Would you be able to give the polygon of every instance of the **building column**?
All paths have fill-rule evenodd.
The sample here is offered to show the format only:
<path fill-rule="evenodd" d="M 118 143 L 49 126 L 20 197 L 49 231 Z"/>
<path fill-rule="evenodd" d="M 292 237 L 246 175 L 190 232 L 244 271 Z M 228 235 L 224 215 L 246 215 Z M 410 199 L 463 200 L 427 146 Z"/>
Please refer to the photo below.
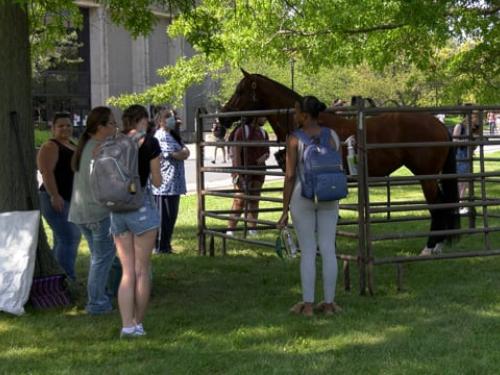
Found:
<path fill-rule="evenodd" d="M 108 30 L 108 23 L 105 7 L 89 8 L 89 23 L 90 45 L 90 67 L 91 101 L 91 107 L 106 105 L 106 101 L 109 97 L 109 85 Z"/>
<path fill-rule="evenodd" d="M 146 90 L 149 86 L 149 45 L 147 37 L 139 37 L 136 39 L 132 39 L 132 83 L 134 92 L 142 92 Z"/>

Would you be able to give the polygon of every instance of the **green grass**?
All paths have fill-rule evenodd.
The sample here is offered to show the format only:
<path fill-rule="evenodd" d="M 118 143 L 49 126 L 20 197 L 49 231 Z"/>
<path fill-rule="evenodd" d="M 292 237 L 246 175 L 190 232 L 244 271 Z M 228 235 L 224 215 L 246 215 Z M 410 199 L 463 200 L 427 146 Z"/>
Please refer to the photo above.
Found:
<path fill-rule="evenodd" d="M 45 142 L 52 137 L 52 132 L 49 130 L 45 130 L 35 129 L 35 147 L 39 147 Z"/>
<path fill-rule="evenodd" d="M 463 116 L 459 115 L 451 115 L 447 114 L 445 118 L 445 124 L 452 127 L 459 123 L 463 120 Z"/>
<path fill-rule="evenodd" d="M 288 315 L 288 308 L 300 299 L 299 260 L 281 261 L 269 250 L 230 241 L 230 256 L 220 257 L 220 242 L 216 240 L 217 254 L 215 258 L 197 256 L 196 243 L 196 196 L 183 197 L 174 242 L 178 255 L 153 257 L 154 290 L 145 325 L 149 336 L 133 341 L 119 341 L 120 320 L 118 312 L 103 317 L 90 317 L 83 312 L 85 288 L 80 285 L 76 306 L 48 311 L 28 310 L 26 315 L 17 318 L 0 313 L 0 374 L 7 374 L 337 374 L 498 374 L 500 330 L 499 258 L 471 259 L 419 263 L 405 266 L 405 291 L 397 294 L 395 284 L 396 273 L 393 266 L 379 266 L 375 268 L 376 294 L 373 298 L 358 296 L 356 273 L 353 269 L 353 292 L 344 292 L 340 273 L 336 299 L 345 311 L 329 319 L 319 316 L 309 319 Z M 378 255 L 417 254 L 426 242 L 422 239 L 376 243 L 375 250 Z M 445 251 L 461 251 L 482 246 L 482 236 L 469 236 Z M 84 282 L 89 262 L 87 245 L 82 243 L 77 264 L 79 281 Z M 426 230 L 429 222 L 391 224 L 390 230 L 405 231 Z M 213 197 L 207 201 L 207 208 L 228 208 L 230 201 Z M 339 237 L 338 246 L 341 252 L 355 253 L 355 244 Z M 397 188 L 407 197 L 420 198 L 420 191 L 416 188 Z M 373 189 L 371 199 L 383 199 L 383 189 Z M 498 196 L 500 188 L 490 184 L 489 195 Z M 277 233 L 273 232 L 260 236 L 271 241 Z M 491 239 L 498 249 L 499 237 L 495 234 Z M 318 281 L 317 298 L 321 298 L 321 285 Z M 263 218 L 273 218 L 278 214 L 266 214 Z"/>

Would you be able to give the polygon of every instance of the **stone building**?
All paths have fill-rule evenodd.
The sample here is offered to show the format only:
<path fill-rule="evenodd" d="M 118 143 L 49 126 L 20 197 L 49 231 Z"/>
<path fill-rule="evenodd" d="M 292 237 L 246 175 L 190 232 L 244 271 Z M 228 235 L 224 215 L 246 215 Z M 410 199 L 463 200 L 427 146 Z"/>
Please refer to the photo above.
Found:
<path fill-rule="evenodd" d="M 118 96 L 125 93 L 140 92 L 153 85 L 163 81 L 156 73 L 157 69 L 174 63 L 179 56 L 189 56 L 193 54 L 191 47 L 182 40 L 171 40 L 166 34 L 166 28 L 170 21 L 170 15 L 160 12 L 154 12 L 158 19 L 154 29 L 149 35 L 135 39 L 123 28 L 113 24 L 104 7 L 91 1 L 76 1 L 83 16 L 83 28 L 77 32 L 80 45 L 77 52 L 80 63 L 63 66 L 44 72 L 42 76 L 33 82 L 34 121 L 47 122 L 56 111 L 67 111 L 73 114 L 74 126 L 84 124 L 85 116 L 92 107 L 106 104 L 106 100 L 111 96 Z M 187 90 L 182 108 L 178 108 L 178 112 L 183 121 L 183 132 L 191 133 L 194 129 L 194 113 L 196 108 L 206 105 L 206 90 L 198 88 Z"/>

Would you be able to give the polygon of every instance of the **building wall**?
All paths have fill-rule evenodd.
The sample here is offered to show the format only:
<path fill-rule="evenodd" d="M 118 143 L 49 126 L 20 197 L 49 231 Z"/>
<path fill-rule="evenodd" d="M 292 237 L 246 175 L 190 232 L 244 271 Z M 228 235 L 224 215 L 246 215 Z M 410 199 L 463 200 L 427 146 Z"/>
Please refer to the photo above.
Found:
<path fill-rule="evenodd" d="M 168 64 L 175 64 L 175 54 L 171 47 L 172 41 L 170 41 L 166 34 L 166 29 L 168 25 L 168 18 L 160 18 L 154 29 L 148 37 L 147 40 L 149 52 L 149 62 L 148 60 L 149 67 L 148 84 L 149 86 L 163 82 L 163 79 L 157 75 L 157 70 Z"/>
<path fill-rule="evenodd" d="M 166 35 L 166 29 L 169 21 L 168 17 L 160 17 L 154 29 L 148 36 L 135 39 L 124 29 L 113 24 L 102 7 L 89 8 L 91 92 L 91 106 L 104 105 L 110 96 L 117 96 L 127 93 L 140 92 L 155 84 L 162 83 L 164 79 L 157 75 L 157 70 L 167 65 L 174 64 L 179 56 L 192 56 L 194 52 L 183 40 L 178 39 L 172 40 Z M 183 123 L 182 131 L 187 132 L 194 132 L 194 111 L 206 101 L 203 86 L 187 90 L 183 106 L 177 109 Z M 116 109 L 115 114 L 119 118 L 120 113 Z M 163 104 L 169 106 L 169 102 Z"/>
<path fill-rule="evenodd" d="M 104 7 L 93 1 L 78 0 L 84 22 L 82 30 L 78 31 L 80 47 L 78 53 L 82 63 L 69 66 L 59 66 L 47 71 L 35 81 L 32 89 L 34 114 L 33 118 L 36 123 L 47 123 L 55 111 L 68 111 L 73 115 L 75 127 L 84 125 L 84 120 L 89 110 L 96 106 L 106 105 L 110 96 L 118 96 L 129 93 L 141 92 L 152 86 L 164 82 L 157 74 L 157 70 L 167 65 L 173 65 L 180 56 L 192 56 L 195 52 L 182 38 L 170 39 L 165 32 L 171 19 L 166 15 L 160 15 L 154 28 L 149 35 L 134 39 L 124 28 L 113 25 Z M 176 109 L 183 122 L 182 131 L 189 133 L 194 131 L 194 112 L 200 106 L 206 107 L 206 84 L 188 89 L 182 106 Z M 114 107 L 115 118 L 120 119 L 122 113 Z M 161 103 L 169 107 L 169 103 Z"/>

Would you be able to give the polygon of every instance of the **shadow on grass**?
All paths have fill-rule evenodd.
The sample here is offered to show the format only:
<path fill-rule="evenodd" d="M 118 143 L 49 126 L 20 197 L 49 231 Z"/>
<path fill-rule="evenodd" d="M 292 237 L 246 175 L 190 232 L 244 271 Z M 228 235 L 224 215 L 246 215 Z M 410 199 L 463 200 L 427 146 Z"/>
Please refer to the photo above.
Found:
<path fill-rule="evenodd" d="M 356 373 L 363 371 L 370 373 L 489 373 L 500 358 L 498 352 L 489 350 L 500 337 L 499 331 L 500 304 L 496 289 L 498 261 L 475 264 L 471 261 L 443 262 L 439 264 L 412 265 L 408 283 L 414 288 L 400 295 L 386 290 L 375 298 L 363 298 L 340 291 L 338 299 L 346 311 L 328 319 L 319 316 L 309 319 L 287 315 L 287 308 L 298 299 L 299 285 L 297 263 L 281 263 L 272 257 L 237 256 L 213 258 L 179 255 L 154 257 L 154 294 L 145 324 L 149 331 L 147 338 L 134 341 L 117 341 L 119 322 L 118 314 L 96 317 L 74 314 L 74 310 L 66 310 L 61 314 L 37 312 L 20 319 L 9 319 L 11 324 L 2 331 L 2 342 L 9 345 L 0 355 L 2 366 L 6 372 L 59 373 L 72 372 L 149 373 L 326 373 L 332 370 Z"/>

